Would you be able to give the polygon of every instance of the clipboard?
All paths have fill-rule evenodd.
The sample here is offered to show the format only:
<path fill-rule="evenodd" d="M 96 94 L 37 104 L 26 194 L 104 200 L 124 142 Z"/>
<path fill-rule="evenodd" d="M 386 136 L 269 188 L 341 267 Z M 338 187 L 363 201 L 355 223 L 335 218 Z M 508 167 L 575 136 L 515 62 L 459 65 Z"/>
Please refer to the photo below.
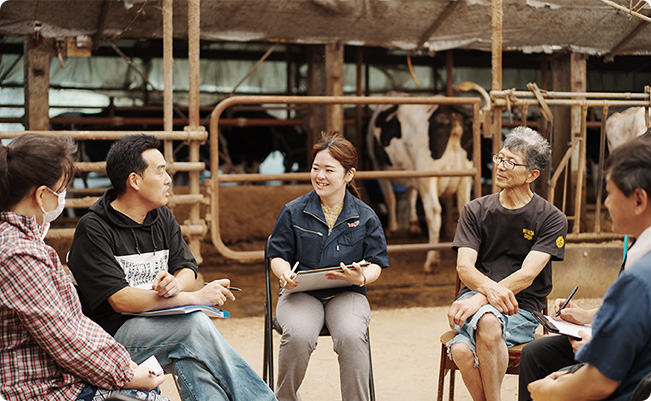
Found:
<path fill-rule="evenodd" d="M 548 331 L 552 333 L 561 334 L 571 337 L 578 340 L 582 340 L 578 332 L 583 330 L 591 336 L 592 334 L 592 327 L 587 325 L 580 325 L 562 320 L 553 320 L 552 318 L 537 311 L 532 312 L 532 314 L 541 325 Z"/>
<path fill-rule="evenodd" d="M 343 271 L 339 265 L 334 267 L 330 267 L 306 270 L 298 271 L 294 280 L 299 284 L 294 289 L 287 289 L 283 292 L 286 294 L 316 290 L 326 289 L 350 286 L 351 284 L 343 280 L 330 280 L 326 278 L 326 273 L 331 272 L 339 272 Z M 363 270 L 371 263 L 366 261 L 362 261 L 358 263 Z M 353 269 L 352 265 L 347 265 L 347 267 Z"/>
<path fill-rule="evenodd" d="M 210 306 L 206 305 L 188 305 L 186 306 L 182 306 L 164 309 L 135 313 L 123 313 L 123 314 L 143 317 L 152 316 L 163 316 L 185 314 L 191 313 L 199 311 L 203 312 L 212 318 L 229 318 L 230 314 L 228 311 Z"/>

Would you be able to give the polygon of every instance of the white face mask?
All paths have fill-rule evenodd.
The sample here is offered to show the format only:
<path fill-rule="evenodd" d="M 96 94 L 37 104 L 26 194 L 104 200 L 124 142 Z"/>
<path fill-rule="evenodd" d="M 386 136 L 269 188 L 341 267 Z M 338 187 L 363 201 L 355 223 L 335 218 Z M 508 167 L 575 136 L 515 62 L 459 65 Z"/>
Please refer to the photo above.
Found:
<path fill-rule="evenodd" d="M 48 225 L 53 221 L 60 216 L 64 208 L 65 208 L 67 191 L 65 189 L 62 193 L 58 193 L 47 187 L 46 188 L 52 193 L 57 196 L 58 200 L 58 205 L 54 210 L 50 211 L 45 211 L 41 204 L 41 209 L 43 213 L 43 226 Z"/>

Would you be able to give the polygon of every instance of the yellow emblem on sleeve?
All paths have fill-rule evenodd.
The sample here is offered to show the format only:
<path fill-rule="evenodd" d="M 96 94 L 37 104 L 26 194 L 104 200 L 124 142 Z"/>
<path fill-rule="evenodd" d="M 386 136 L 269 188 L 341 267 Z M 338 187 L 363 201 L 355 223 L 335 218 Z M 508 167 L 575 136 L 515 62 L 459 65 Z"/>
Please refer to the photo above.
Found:
<path fill-rule="evenodd" d="M 556 240 L 556 244 L 558 248 L 562 248 L 564 245 L 564 238 L 561 236 L 559 236 Z"/>

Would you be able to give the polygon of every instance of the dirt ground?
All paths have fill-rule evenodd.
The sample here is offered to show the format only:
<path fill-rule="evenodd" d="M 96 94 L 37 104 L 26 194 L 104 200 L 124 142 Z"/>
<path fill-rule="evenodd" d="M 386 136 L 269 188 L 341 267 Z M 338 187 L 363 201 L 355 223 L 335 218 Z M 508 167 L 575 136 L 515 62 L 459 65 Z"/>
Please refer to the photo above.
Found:
<path fill-rule="evenodd" d="M 390 255 L 390 267 L 383 270 L 379 280 L 367 287 L 369 300 L 373 309 L 441 306 L 450 304 L 453 299 L 455 278 L 454 265 L 454 255 L 452 251 L 442 251 L 442 264 L 434 274 L 426 274 L 422 271 L 426 253 L 396 253 Z M 265 296 L 264 266 L 262 262 L 247 264 L 236 263 L 222 257 L 214 252 L 210 252 L 211 244 L 203 244 L 202 249 L 204 260 L 199 270 L 206 281 L 226 277 L 230 279 L 232 285 L 243 289 L 245 291 L 236 294 L 237 300 L 229 306 L 232 315 L 239 317 L 262 316 L 264 311 L 263 307 Z M 246 249 L 262 249 L 264 244 L 262 240 L 247 243 Z M 275 278 L 271 285 L 276 285 Z M 237 249 L 242 245 L 232 247 Z"/>
<path fill-rule="evenodd" d="M 373 363 L 377 400 L 435 400 L 437 390 L 440 350 L 439 336 L 448 329 L 446 313 L 453 300 L 455 279 L 455 254 L 450 250 L 441 251 L 441 264 L 433 274 L 424 274 L 425 252 L 390 253 L 390 267 L 384 270 L 379 280 L 368 286 L 368 295 L 372 311 L 372 319 L 370 327 Z M 201 247 L 203 262 L 199 268 L 200 278 L 198 283 L 226 277 L 230 279 L 233 286 L 242 288 L 244 292 L 235 294 L 238 299 L 223 306 L 231 313 L 231 318 L 214 320 L 216 325 L 228 341 L 258 373 L 262 374 L 265 287 L 263 262 L 241 264 L 225 258 L 218 253 L 207 236 Z M 239 188 L 219 193 L 222 206 L 222 237 L 233 250 L 263 250 L 265 237 L 270 233 L 280 207 L 287 201 L 296 197 L 301 189 L 283 191 L 281 196 L 277 190 L 265 189 L 256 197 L 243 197 Z M 329 337 L 319 339 L 319 345 L 312 356 L 306 377 L 299 393 L 304 401 L 340 400 L 337 360 Z M 517 397 L 517 376 L 506 376 L 503 386 L 504 401 L 515 401 Z M 470 397 L 458 374 L 455 395 L 457 401 L 469 401 Z M 426 237 L 408 238 L 402 229 L 403 234 L 388 240 L 389 244 L 426 241 Z M 173 401 L 180 400 L 169 377 L 163 387 L 163 393 Z M 47 241 L 56 248 L 63 261 L 70 241 Z M 174 210 L 177 220 L 183 222 L 187 217 L 183 210 Z M 450 241 L 452 235 L 446 230 L 440 241 Z M 279 336 L 274 334 L 275 356 L 279 342 Z"/>

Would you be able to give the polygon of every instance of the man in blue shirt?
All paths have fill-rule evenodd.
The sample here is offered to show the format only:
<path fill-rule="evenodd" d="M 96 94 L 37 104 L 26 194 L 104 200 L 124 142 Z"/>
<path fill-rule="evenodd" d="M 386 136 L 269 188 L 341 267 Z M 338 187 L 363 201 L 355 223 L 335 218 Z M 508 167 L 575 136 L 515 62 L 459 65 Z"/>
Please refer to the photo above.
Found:
<path fill-rule="evenodd" d="M 545 378 L 529 384 L 528 388 L 534 401 L 559 400 L 607 400 L 624 401 L 630 398 L 635 387 L 646 374 L 651 371 L 651 253 L 651 174 L 651 141 L 647 138 L 640 137 L 615 149 L 607 162 L 607 197 L 605 204 L 612 218 L 612 230 L 617 233 L 633 235 L 638 239 L 629 252 L 645 254 L 638 261 L 624 271 L 606 292 L 604 300 L 593 321 L 593 338 L 577 352 L 576 359 L 585 364 L 573 373 L 565 371 L 554 372 Z"/>

